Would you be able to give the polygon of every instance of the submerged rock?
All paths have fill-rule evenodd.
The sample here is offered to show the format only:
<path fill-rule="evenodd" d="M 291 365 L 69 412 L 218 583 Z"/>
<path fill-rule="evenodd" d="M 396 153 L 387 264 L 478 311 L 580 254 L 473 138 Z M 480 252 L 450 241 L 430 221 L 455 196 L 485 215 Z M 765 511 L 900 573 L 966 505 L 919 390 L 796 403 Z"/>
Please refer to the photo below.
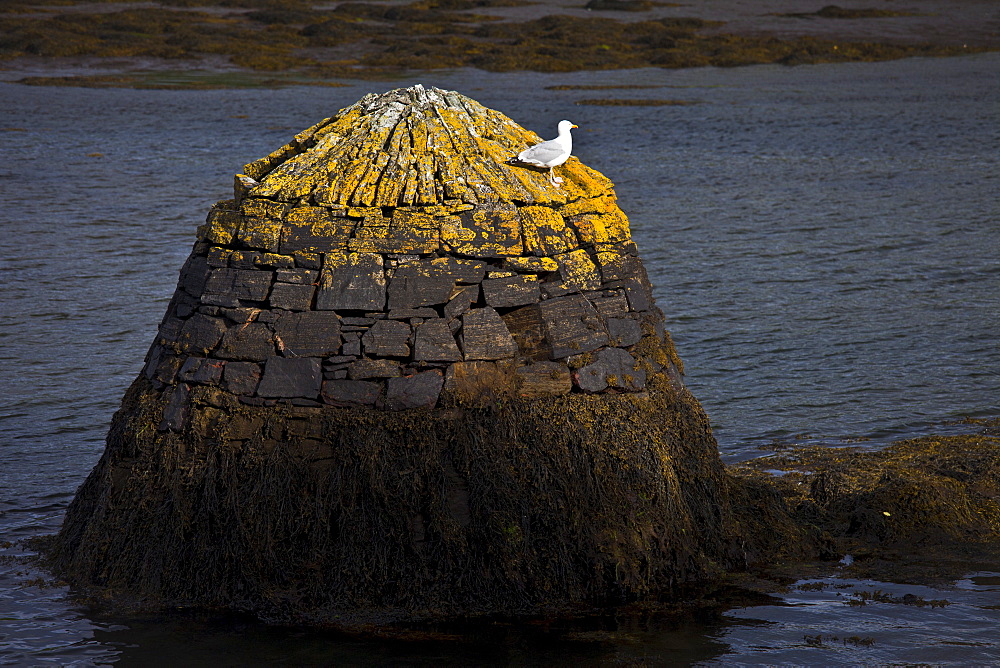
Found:
<path fill-rule="evenodd" d="M 56 542 L 53 559 L 60 574 L 87 590 L 163 604 L 224 606 L 275 618 L 342 624 L 435 615 L 529 612 L 677 594 L 679 586 L 724 568 L 742 567 L 798 531 L 788 527 L 775 495 L 744 485 L 734 494 L 703 411 L 681 382 L 681 366 L 610 181 L 573 158 L 560 168 L 563 186 L 552 187 L 545 173 L 503 163 L 539 139 L 505 116 L 456 93 L 416 86 L 367 97 L 304 132 L 236 177 L 234 198 L 214 205 L 188 259 L 142 372 L 128 391 L 109 431 L 106 453 L 78 493 Z M 737 524 L 731 499 L 752 508 L 753 524 Z"/>

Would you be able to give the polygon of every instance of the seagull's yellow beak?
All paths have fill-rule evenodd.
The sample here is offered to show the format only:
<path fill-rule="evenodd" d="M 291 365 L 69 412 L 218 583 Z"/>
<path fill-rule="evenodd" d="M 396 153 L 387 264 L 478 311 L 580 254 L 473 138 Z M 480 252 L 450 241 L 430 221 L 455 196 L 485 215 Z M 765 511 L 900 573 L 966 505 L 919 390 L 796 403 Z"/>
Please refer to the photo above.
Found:
<path fill-rule="evenodd" d="M 579 126 L 575 124 L 573 124 L 572 123 L 571 128 L 578 128 Z"/>

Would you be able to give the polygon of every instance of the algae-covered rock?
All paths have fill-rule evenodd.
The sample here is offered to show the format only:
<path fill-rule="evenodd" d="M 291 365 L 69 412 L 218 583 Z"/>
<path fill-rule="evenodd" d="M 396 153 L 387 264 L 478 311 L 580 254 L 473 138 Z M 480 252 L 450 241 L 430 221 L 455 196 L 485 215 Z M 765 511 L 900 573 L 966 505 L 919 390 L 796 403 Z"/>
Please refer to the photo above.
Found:
<path fill-rule="evenodd" d="M 544 172 L 504 164 L 538 138 L 508 118 L 456 93 L 418 87 L 367 97 L 299 134 L 287 145 L 242 169 L 233 199 L 215 204 L 202 227 L 142 371 L 112 421 L 105 454 L 74 500 L 53 553 L 58 572 L 84 589 L 161 604 L 224 606 L 267 616 L 334 623 L 431 615 L 532 611 L 675 594 L 680 585 L 768 554 L 795 531 L 778 525 L 782 511 L 774 496 L 735 485 L 725 474 L 705 414 L 681 381 L 681 366 L 610 181 L 573 158 L 560 168 L 563 184 L 553 188 Z M 731 497 L 757 518 L 766 505 L 777 523 L 759 536 L 742 531 L 734 519 Z"/>

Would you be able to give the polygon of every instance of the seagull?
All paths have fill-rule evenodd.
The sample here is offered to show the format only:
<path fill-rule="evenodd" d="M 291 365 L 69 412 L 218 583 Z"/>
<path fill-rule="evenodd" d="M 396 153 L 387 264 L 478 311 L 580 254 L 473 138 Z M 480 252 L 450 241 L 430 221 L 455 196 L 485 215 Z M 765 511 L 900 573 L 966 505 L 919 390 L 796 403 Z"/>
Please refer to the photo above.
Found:
<path fill-rule="evenodd" d="M 555 177 L 553 171 L 554 167 L 564 164 L 572 152 L 572 142 L 571 129 L 579 127 L 567 120 L 561 120 L 558 125 L 558 136 L 554 139 L 539 143 L 523 151 L 516 157 L 508 160 L 507 164 L 515 165 L 519 164 L 537 166 L 549 169 L 549 180 L 557 189 L 564 180 L 559 177 Z"/>

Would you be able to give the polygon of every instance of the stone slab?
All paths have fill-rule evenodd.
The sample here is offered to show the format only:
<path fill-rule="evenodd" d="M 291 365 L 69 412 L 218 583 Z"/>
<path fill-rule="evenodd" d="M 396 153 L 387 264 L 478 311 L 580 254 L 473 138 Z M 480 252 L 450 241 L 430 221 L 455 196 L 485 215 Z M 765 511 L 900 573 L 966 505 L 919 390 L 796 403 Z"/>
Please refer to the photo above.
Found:
<path fill-rule="evenodd" d="M 446 319 L 429 319 L 416 327 L 413 359 L 425 362 L 446 362 L 462 360 L 462 355 Z"/>
<path fill-rule="evenodd" d="M 533 304 L 515 309 L 503 315 L 502 318 L 517 345 L 519 354 L 531 360 L 549 360 L 552 355 L 552 347 L 547 340 L 545 326 L 539 305 Z"/>
<path fill-rule="evenodd" d="M 188 352 L 205 354 L 212 350 L 219 342 L 226 330 L 226 321 L 220 318 L 197 313 L 184 322 L 176 341 L 182 350 Z"/>
<path fill-rule="evenodd" d="M 393 360 L 381 359 L 360 359 L 348 367 L 348 377 L 353 380 L 362 380 L 372 378 L 387 378 L 396 377 L 401 375 L 400 363 Z"/>
<path fill-rule="evenodd" d="M 259 365 L 251 362 L 230 361 L 225 364 L 223 376 L 223 385 L 231 394 L 249 396 L 254 394 L 261 376 L 261 369 Z"/>
<path fill-rule="evenodd" d="M 573 375 L 574 382 L 583 391 L 592 393 L 602 391 L 610 387 L 617 388 L 628 391 L 640 391 L 645 387 L 646 373 L 628 352 L 620 348 L 605 348 L 598 353 L 595 361 L 578 369 Z"/>
<path fill-rule="evenodd" d="M 566 365 L 550 361 L 544 361 L 517 368 L 515 372 L 520 381 L 517 393 L 525 397 L 560 396 L 569 393 L 572 389 L 572 380 L 570 371 Z"/>
<path fill-rule="evenodd" d="M 266 398 L 290 398 L 294 397 L 309 398 L 316 398 L 321 392 L 322 375 L 320 359 L 314 358 L 291 358 L 271 357 L 266 362 L 263 375 L 257 389 L 257 395 Z"/>
<path fill-rule="evenodd" d="M 638 320 L 626 318 L 609 318 L 605 320 L 606 326 L 610 339 L 612 345 L 620 347 L 628 347 L 636 344 L 642 339 L 642 329 L 641 324 Z"/>
<path fill-rule="evenodd" d="M 552 359 L 558 359 L 594 350 L 609 344 L 609 337 L 605 327 L 596 310 L 583 295 L 576 294 L 542 301 L 539 306 L 545 327 L 546 339 L 552 348 Z"/>
<path fill-rule="evenodd" d="M 382 407 L 391 410 L 403 410 L 415 408 L 434 408 L 445 380 L 438 370 L 430 370 L 412 375 L 391 378 L 387 381 L 385 397 L 382 402 Z"/>
<path fill-rule="evenodd" d="M 412 332 L 409 323 L 395 320 L 379 320 L 367 331 L 363 334 L 362 339 L 365 355 L 373 357 L 409 357 L 410 353 L 409 341 Z"/>
<path fill-rule="evenodd" d="M 497 360 L 512 357 L 517 353 L 517 345 L 503 321 L 495 309 L 488 307 L 471 309 L 462 315 L 462 334 L 464 358 L 466 361 L 481 360 Z"/>
<path fill-rule="evenodd" d="M 346 380 L 332 380 L 324 381 L 322 388 L 322 397 L 325 403 L 337 406 L 367 406 L 374 405 L 378 399 L 382 389 L 382 384 L 374 381 Z"/>
<path fill-rule="evenodd" d="M 349 310 L 380 311 L 384 309 L 386 302 L 386 281 L 382 255 L 364 253 L 328 254 L 320 280 L 320 285 L 316 306 L 317 310 Z"/>
<path fill-rule="evenodd" d="M 308 312 L 288 313 L 281 316 L 274 325 L 277 345 L 284 357 L 324 357 L 336 354 L 340 350 L 341 338 L 339 321 L 335 313 L 322 311 L 306 311 Z"/>
<path fill-rule="evenodd" d="M 182 382 L 198 384 L 215 385 L 221 381 L 225 362 L 220 360 L 196 357 L 190 357 L 185 360 L 176 377 Z"/>
<path fill-rule="evenodd" d="M 204 293 L 221 295 L 249 301 L 262 301 L 267 298 L 274 272 L 267 270 L 224 268 L 212 270 L 205 284 Z"/>
<path fill-rule="evenodd" d="M 482 283 L 482 288 L 484 299 L 488 305 L 497 308 L 503 308 L 514 307 L 538 302 L 540 298 L 540 292 L 537 278 L 532 275 L 515 275 L 508 277 L 486 279 Z"/>
<path fill-rule="evenodd" d="M 308 311 L 311 306 L 315 289 L 314 285 L 301 285 L 285 283 L 275 283 L 269 298 L 270 307 L 292 311 Z"/>
<path fill-rule="evenodd" d="M 273 332 L 266 324 L 258 322 L 252 322 L 241 325 L 235 325 L 227 330 L 215 355 L 220 358 L 225 359 L 261 362 L 275 355 L 275 346 Z"/>

